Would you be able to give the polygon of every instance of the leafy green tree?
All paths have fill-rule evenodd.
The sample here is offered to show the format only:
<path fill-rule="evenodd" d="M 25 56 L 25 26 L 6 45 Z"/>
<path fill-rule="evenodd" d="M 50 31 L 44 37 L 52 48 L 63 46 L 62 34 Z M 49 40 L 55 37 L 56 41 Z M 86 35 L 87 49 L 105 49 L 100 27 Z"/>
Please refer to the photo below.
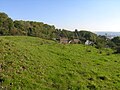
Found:
<path fill-rule="evenodd" d="M 115 37 L 110 41 L 112 41 L 118 46 L 120 46 L 120 37 L 118 36 L 116 37 Z"/>
<path fill-rule="evenodd" d="M 13 20 L 12 19 L 8 17 L 8 15 L 4 13 L 0 13 L 0 34 L 3 35 L 10 35 L 10 31 L 14 28 Z"/>
<path fill-rule="evenodd" d="M 96 44 L 96 48 L 100 48 L 99 49 L 107 47 L 106 46 L 106 40 L 105 40 L 102 38 L 98 37 L 95 44 Z"/>
<path fill-rule="evenodd" d="M 96 42 L 97 38 L 97 35 L 96 34 L 89 31 L 79 31 L 78 35 L 79 35 L 80 40 L 84 42 L 87 40 L 89 40 L 95 42 Z"/>

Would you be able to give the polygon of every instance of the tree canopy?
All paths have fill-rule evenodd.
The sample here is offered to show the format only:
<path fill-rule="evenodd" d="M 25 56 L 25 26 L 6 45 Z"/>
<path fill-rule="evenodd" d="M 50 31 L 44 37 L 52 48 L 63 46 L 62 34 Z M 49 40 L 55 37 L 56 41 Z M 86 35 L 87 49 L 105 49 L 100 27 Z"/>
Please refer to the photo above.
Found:
<path fill-rule="evenodd" d="M 22 35 L 28 36 L 41 37 L 39 38 L 50 39 L 64 37 L 70 39 L 68 40 L 74 39 L 78 39 L 82 42 L 80 43 L 85 43 L 86 40 L 90 40 L 90 41 L 94 42 L 95 46 L 98 48 L 102 48 L 107 46 L 110 47 L 120 46 L 120 37 L 115 37 L 111 40 L 109 39 L 105 36 L 96 36 L 98 35 L 92 32 L 83 30 L 79 31 L 76 28 L 74 31 L 62 29 L 58 29 L 53 25 L 49 25 L 42 22 L 29 21 L 17 20 L 13 21 L 9 16 L 8 18 L 8 15 L 2 12 L 0 14 L 0 34 L 1 36 L 6 35 L 17 35 L 24 36 Z"/>

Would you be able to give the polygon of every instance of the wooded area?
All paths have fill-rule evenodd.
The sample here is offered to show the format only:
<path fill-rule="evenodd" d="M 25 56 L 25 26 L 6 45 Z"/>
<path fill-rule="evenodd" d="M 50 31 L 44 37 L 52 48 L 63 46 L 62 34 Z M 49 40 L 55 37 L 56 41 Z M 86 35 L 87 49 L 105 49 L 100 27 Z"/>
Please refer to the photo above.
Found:
<path fill-rule="evenodd" d="M 44 24 L 43 22 L 28 21 L 18 20 L 13 21 L 6 13 L 0 13 L 0 35 L 3 36 L 11 36 L 9 35 L 18 36 L 29 36 L 38 37 L 51 40 L 56 40 L 60 39 L 60 37 L 68 38 L 68 40 L 79 39 L 80 41 L 80 43 L 84 44 L 86 40 L 90 40 L 90 41 L 94 42 L 94 46 L 97 48 L 107 48 L 105 47 L 114 48 L 119 48 L 120 44 L 120 37 L 115 37 L 112 39 L 110 39 L 105 36 L 97 36 L 97 34 L 87 31 L 78 31 L 77 29 L 74 31 L 62 29 L 58 29 L 53 25 Z"/>

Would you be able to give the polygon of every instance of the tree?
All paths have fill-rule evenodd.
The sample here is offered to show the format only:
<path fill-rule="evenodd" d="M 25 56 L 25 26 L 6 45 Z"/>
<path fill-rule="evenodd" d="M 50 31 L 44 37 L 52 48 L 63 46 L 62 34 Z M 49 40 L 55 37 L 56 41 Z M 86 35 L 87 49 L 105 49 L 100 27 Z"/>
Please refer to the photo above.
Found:
<path fill-rule="evenodd" d="M 4 13 L 0 13 L 0 34 L 3 35 L 10 35 L 10 31 L 14 28 L 13 20 L 12 19 L 8 17 L 8 15 Z"/>
<path fill-rule="evenodd" d="M 116 36 L 118 37 L 114 37 L 111 41 L 112 41 L 118 46 L 120 46 L 120 37 Z"/>
<path fill-rule="evenodd" d="M 79 38 L 82 39 L 80 40 L 86 42 L 84 41 L 89 40 L 95 42 L 96 42 L 97 38 L 97 35 L 96 34 L 89 31 L 79 31 L 78 36 L 79 34 Z"/>

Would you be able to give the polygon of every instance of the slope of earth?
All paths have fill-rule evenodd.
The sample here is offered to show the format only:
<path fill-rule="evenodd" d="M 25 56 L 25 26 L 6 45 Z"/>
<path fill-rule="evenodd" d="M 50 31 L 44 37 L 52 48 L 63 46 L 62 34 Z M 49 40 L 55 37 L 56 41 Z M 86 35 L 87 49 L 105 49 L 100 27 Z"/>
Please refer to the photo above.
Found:
<path fill-rule="evenodd" d="M 42 39 L 34 37 L 12 36 L 7 36 L 3 37 L 0 37 L 0 90 L 119 90 L 120 88 L 120 58 L 119 54 L 112 54 L 112 50 L 109 49 L 99 50 L 95 48 L 90 46 L 86 46 L 79 44 L 70 44 L 66 45 L 58 44 L 52 41 Z"/>

